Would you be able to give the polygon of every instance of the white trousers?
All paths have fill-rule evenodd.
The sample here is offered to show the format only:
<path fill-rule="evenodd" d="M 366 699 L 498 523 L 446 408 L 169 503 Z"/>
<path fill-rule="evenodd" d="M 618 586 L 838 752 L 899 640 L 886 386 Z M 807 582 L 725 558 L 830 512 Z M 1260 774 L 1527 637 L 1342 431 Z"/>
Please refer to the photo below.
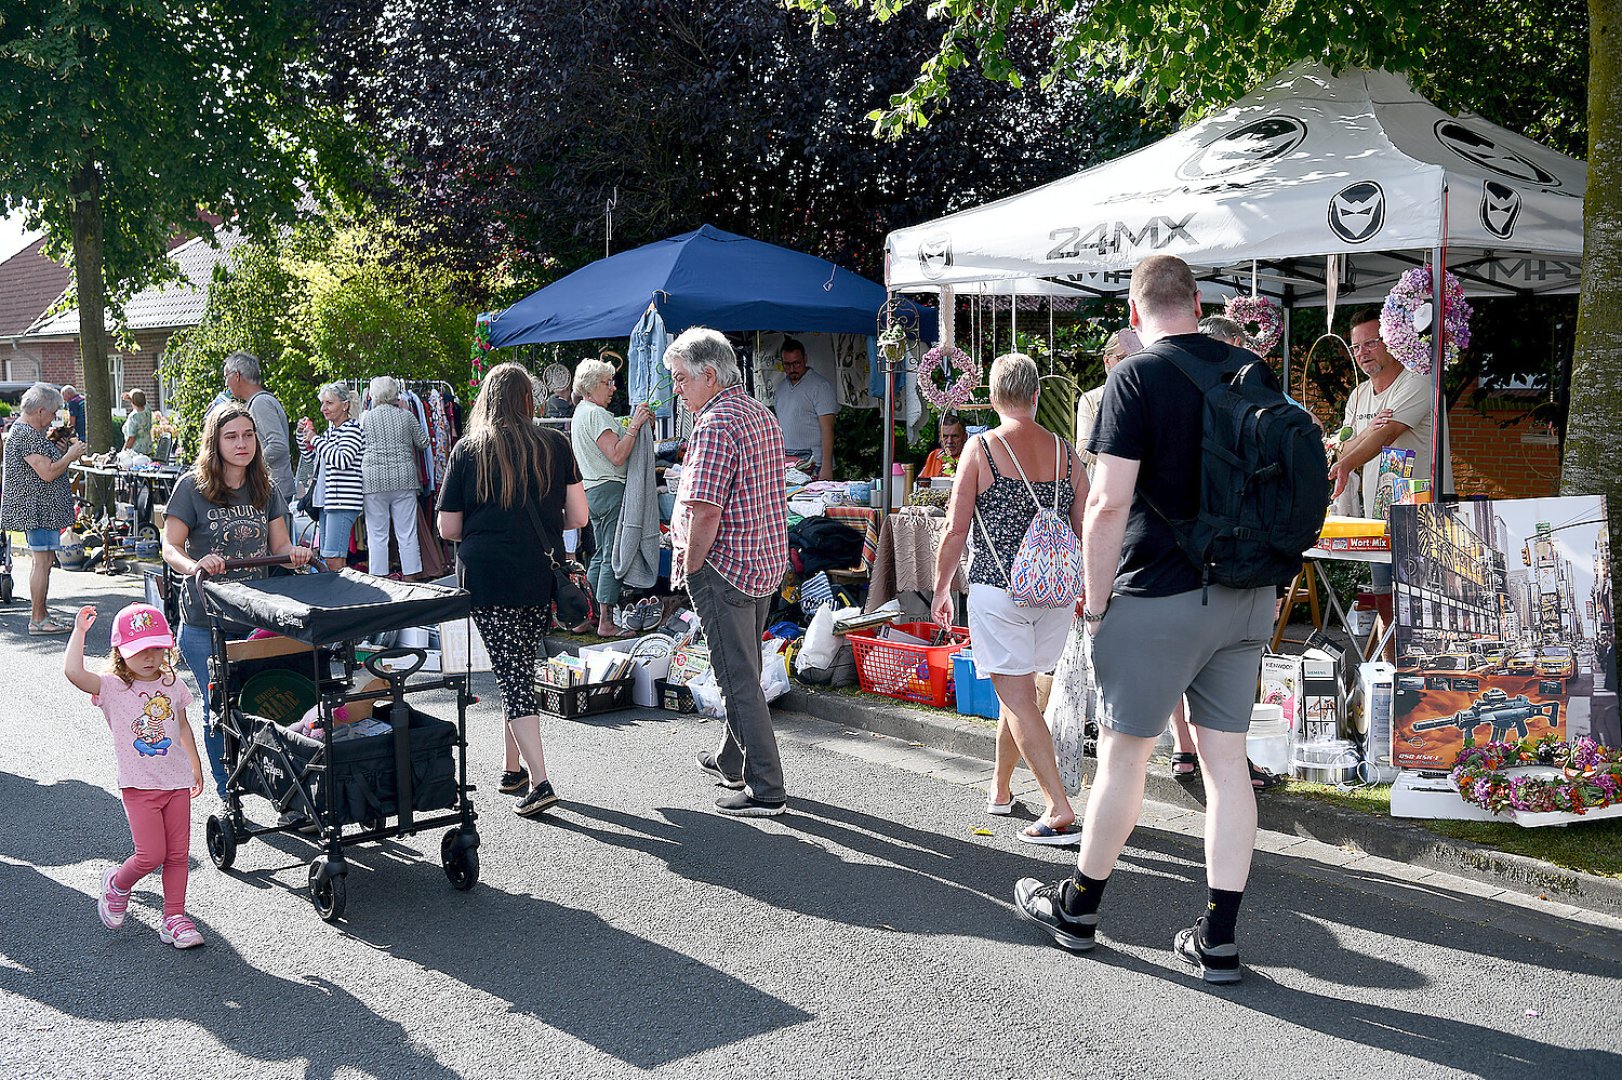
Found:
<path fill-rule="evenodd" d="M 368 541 L 368 565 L 372 574 L 383 577 L 388 571 L 388 549 L 391 519 L 398 544 L 402 575 L 410 576 L 423 570 L 417 531 L 417 493 L 414 488 L 364 495 L 364 510 Z"/>

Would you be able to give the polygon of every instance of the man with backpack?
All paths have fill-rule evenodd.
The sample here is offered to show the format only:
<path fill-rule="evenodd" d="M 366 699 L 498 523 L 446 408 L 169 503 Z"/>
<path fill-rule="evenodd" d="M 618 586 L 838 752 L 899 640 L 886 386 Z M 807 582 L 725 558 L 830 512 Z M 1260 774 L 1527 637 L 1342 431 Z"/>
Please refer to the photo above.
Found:
<path fill-rule="evenodd" d="M 1101 701 L 1097 775 L 1088 801 L 1077 869 L 1072 877 L 1049 885 L 1027 878 L 1015 885 L 1016 907 L 1073 952 L 1092 948 L 1102 894 L 1139 817 L 1150 752 L 1180 696 L 1187 693 L 1205 780 L 1208 901 L 1204 914 L 1174 937 L 1173 948 L 1208 983 L 1232 983 L 1241 977 L 1234 929 L 1253 854 L 1257 810 L 1244 751 L 1262 650 L 1272 628 L 1276 585 L 1292 577 L 1322 523 L 1329 488 L 1321 440 L 1306 415 L 1285 400 L 1271 371 L 1255 355 L 1197 333 L 1201 315 L 1197 285 L 1186 263 L 1173 256 L 1152 256 L 1137 266 L 1130 287 L 1131 322 L 1146 346 L 1110 374 L 1090 445 L 1098 460 L 1084 520 L 1085 619 Z"/>

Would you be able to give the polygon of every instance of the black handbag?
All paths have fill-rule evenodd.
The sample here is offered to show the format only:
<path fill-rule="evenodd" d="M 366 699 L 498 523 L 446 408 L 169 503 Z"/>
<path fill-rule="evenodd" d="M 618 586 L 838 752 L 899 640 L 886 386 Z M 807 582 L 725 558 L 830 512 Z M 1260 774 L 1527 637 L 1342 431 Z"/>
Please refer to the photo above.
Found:
<path fill-rule="evenodd" d="M 553 578 L 553 603 L 557 622 L 564 627 L 573 627 L 585 622 L 591 613 L 591 598 L 573 578 L 567 567 L 560 563 L 555 554 L 556 545 L 550 541 L 541 519 L 538 507 L 532 501 L 526 501 L 526 509 L 549 562 Z"/>

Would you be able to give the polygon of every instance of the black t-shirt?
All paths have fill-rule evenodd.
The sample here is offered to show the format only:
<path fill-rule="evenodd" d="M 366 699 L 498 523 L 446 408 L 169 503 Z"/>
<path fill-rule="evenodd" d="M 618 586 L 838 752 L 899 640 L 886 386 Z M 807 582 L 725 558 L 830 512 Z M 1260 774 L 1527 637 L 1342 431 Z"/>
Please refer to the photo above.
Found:
<path fill-rule="evenodd" d="M 477 492 L 477 472 L 468 441 L 462 440 L 451 452 L 437 510 L 463 513 L 463 538 L 456 552 L 474 607 L 513 606 L 545 606 L 552 601 L 553 579 L 544 549 L 525 503 L 506 510 L 497 502 L 481 502 Z M 562 546 L 563 518 L 568 486 L 582 482 L 569 444 L 563 436 L 546 428 L 539 428 L 552 458 L 545 496 L 540 493 L 541 477 L 530 477 L 527 498 L 538 505 L 548 544 L 555 546 L 560 563 L 564 557 Z"/>
<path fill-rule="evenodd" d="M 1109 375 L 1088 450 L 1141 462 L 1113 591 L 1124 595 L 1167 596 L 1201 588 L 1201 572 L 1177 544 L 1171 526 L 1144 501 L 1146 494 L 1162 512 L 1179 521 L 1195 517 L 1198 513 L 1202 434 L 1202 397 L 1197 387 L 1168 360 L 1146 352 L 1127 357 Z M 1183 334 L 1161 339 L 1182 349 L 1201 362 L 1217 365 L 1255 356 L 1201 334 Z"/>

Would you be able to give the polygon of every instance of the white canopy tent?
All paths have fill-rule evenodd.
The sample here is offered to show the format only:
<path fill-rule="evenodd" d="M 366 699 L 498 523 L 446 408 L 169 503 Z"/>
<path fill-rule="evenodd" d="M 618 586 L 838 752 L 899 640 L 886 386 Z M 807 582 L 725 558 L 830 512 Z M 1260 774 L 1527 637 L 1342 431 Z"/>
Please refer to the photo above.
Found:
<path fill-rule="evenodd" d="M 1319 61 L 1295 66 L 1232 105 L 1149 147 L 1022 194 L 888 234 L 885 284 L 894 291 L 969 291 L 1020 276 L 1053 280 L 1098 297 L 1124 297 L 1133 265 L 1150 254 L 1179 255 L 1204 283 L 1271 295 L 1291 307 L 1382 300 L 1405 269 L 1431 266 L 1435 311 L 1442 311 L 1441 268 L 1458 275 L 1471 297 L 1575 293 L 1579 286 L 1586 165 L 1471 114 L 1451 116 L 1415 93 L 1403 75 L 1354 69 L 1335 75 Z"/>
<path fill-rule="evenodd" d="M 1340 300 L 1380 299 L 1402 271 L 1422 261 L 1407 252 L 1448 248 L 1448 266 L 1475 296 L 1568 293 L 1578 288 L 1586 165 L 1470 114 L 1454 118 L 1415 93 L 1402 75 L 1352 69 L 1335 76 L 1319 61 L 1292 68 L 1239 102 L 1149 147 L 1025 193 L 892 233 L 887 238 L 887 285 L 896 292 L 1027 275 L 1053 279 L 1099 296 L 1124 294 L 1132 265 L 1148 254 L 1179 255 L 1205 277 L 1247 287 L 1254 262 L 1261 290 L 1299 305 L 1326 301 L 1323 256 L 1341 254 Z"/>

